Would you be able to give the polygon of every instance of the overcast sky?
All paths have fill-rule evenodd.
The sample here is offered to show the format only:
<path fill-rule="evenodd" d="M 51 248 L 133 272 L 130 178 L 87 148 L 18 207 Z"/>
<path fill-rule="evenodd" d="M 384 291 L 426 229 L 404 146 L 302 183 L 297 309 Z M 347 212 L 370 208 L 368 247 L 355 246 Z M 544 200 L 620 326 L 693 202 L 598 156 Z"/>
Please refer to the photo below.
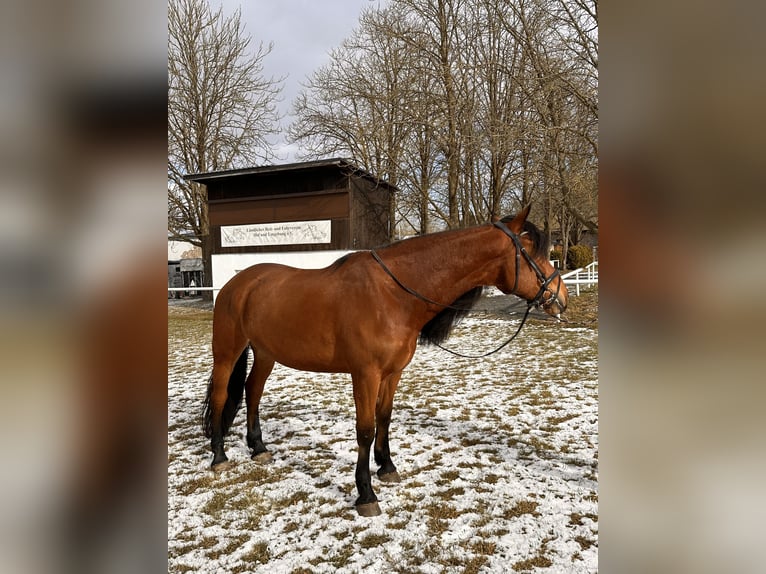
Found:
<path fill-rule="evenodd" d="M 285 76 L 280 112 L 286 116 L 282 121 L 283 130 L 292 121 L 288 115 L 294 100 L 306 79 L 315 70 L 329 61 L 329 52 L 347 38 L 357 26 L 359 16 L 364 8 L 383 6 L 386 0 L 220 0 L 227 14 L 241 7 L 242 19 L 246 33 L 252 36 L 251 45 L 257 47 L 261 42 L 266 46 L 273 41 L 273 51 L 264 61 L 264 76 L 277 78 Z M 293 161 L 295 150 L 288 148 L 281 136 L 277 144 L 279 158 L 276 163 Z"/>

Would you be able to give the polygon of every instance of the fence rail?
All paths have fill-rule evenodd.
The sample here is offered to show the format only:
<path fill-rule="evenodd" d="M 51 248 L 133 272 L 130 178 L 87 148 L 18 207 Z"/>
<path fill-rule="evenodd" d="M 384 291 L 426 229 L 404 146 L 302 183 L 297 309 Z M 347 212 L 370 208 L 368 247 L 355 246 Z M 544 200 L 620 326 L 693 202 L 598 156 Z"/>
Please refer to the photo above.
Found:
<path fill-rule="evenodd" d="M 580 296 L 580 285 L 589 286 L 598 284 L 598 261 L 594 261 L 586 267 L 577 269 L 561 276 L 563 281 L 567 286 L 571 285 L 575 285 L 575 295 Z"/>
<path fill-rule="evenodd" d="M 202 294 L 200 292 L 206 291 L 215 292 L 220 291 L 220 288 L 206 287 L 198 287 L 168 287 L 168 299 L 170 299 L 170 293 L 186 293 L 190 297 L 195 297 Z"/>

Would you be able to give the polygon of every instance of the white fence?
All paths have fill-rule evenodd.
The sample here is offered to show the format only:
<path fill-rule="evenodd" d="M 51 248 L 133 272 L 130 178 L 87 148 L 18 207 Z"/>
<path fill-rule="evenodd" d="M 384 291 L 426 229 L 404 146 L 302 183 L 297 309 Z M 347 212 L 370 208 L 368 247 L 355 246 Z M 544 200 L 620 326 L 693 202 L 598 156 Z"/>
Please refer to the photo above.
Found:
<path fill-rule="evenodd" d="M 598 261 L 595 261 L 587 266 L 567 273 L 561 276 L 568 289 L 570 285 L 575 285 L 575 294 L 579 296 L 580 292 L 580 286 L 590 286 L 598 284 Z"/>
<path fill-rule="evenodd" d="M 184 292 L 189 293 L 189 296 L 194 296 L 198 295 L 202 291 L 219 291 L 221 288 L 207 287 L 201 287 L 193 286 L 195 287 L 188 286 L 190 287 L 168 287 L 168 293 L 177 292 Z"/>

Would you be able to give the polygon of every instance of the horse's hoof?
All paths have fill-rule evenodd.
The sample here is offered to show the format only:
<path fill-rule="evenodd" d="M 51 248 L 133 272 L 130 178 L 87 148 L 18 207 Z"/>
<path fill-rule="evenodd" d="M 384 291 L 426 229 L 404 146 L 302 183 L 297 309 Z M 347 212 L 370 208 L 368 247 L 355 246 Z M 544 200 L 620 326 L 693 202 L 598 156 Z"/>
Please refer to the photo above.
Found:
<path fill-rule="evenodd" d="M 251 458 L 254 461 L 260 464 L 268 464 L 273 462 L 273 457 L 271 453 L 267 451 L 253 455 Z"/>
<path fill-rule="evenodd" d="M 380 515 L 382 513 L 377 501 L 369 503 L 356 505 L 356 509 L 359 515 L 363 517 L 371 517 Z"/>
<path fill-rule="evenodd" d="M 211 465 L 211 470 L 217 473 L 225 471 L 230 469 L 235 465 L 231 461 L 227 460 L 222 462 Z"/>
<path fill-rule="evenodd" d="M 379 476 L 380 481 L 388 483 L 398 483 L 402 481 L 397 471 L 392 472 L 380 475 Z"/>

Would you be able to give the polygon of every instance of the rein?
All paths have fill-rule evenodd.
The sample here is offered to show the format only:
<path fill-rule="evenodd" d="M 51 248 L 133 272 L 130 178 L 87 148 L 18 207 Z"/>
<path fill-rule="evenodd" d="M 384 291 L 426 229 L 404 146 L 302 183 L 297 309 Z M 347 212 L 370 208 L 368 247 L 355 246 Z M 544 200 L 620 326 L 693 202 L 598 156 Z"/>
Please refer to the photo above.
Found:
<path fill-rule="evenodd" d="M 495 349 L 485 353 L 477 355 L 469 355 L 458 352 L 445 347 L 440 344 L 436 343 L 436 346 L 445 351 L 455 356 L 463 358 L 474 359 L 484 358 L 500 351 L 514 340 L 521 331 L 526 321 L 533 306 L 531 303 L 528 302 L 527 309 L 521 322 L 515 333 L 507 340 Z"/>
<path fill-rule="evenodd" d="M 489 356 L 501 350 L 509 344 L 518 336 L 527 320 L 532 308 L 547 304 L 558 297 L 559 289 L 547 301 L 543 300 L 544 294 L 552 280 L 559 274 L 557 269 L 547 278 L 542 271 L 522 245 L 518 235 L 514 234 L 501 220 L 492 224 L 510 237 L 514 245 L 516 253 L 516 264 L 514 284 L 511 294 L 515 294 L 518 284 L 520 259 L 522 255 L 533 270 L 541 283 L 540 289 L 534 298 L 527 302 L 527 309 L 517 330 L 509 339 L 493 350 L 483 354 L 475 355 L 466 355 L 442 346 L 441 344 L 435 343 L 437 347 L 453 355 L 463 358 L 477 359 Z M 385 264 L 373 248 L 370 252 L 375 260 L 381 267 L 394 281 L 398 286 L 411 295 L 427 303 L 454 310 L 470 312 L 472 308 L 464 308 L 438 302 L 427 297 L 402 283 Z"/>

